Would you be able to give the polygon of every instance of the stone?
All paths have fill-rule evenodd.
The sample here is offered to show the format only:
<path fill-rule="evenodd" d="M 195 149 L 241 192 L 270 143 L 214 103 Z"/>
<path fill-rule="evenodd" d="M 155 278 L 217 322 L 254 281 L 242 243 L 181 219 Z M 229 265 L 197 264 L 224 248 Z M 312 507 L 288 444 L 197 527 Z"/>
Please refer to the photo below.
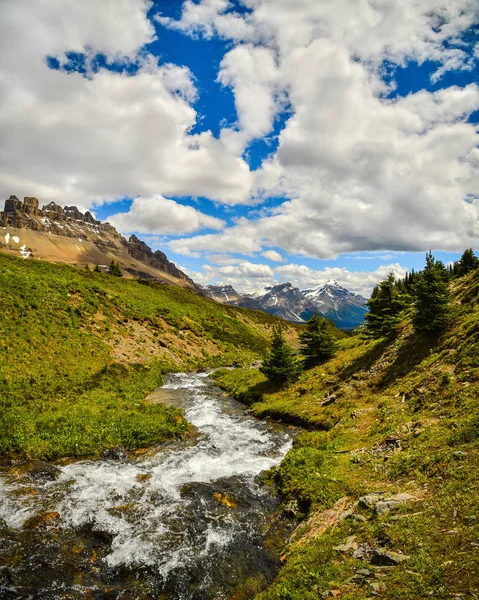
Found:
<path fill-rule="evenodd" d="M 380 501 L 375 504 L 375 511 L 379 516 L 383 515 L 399 505 L 405 503 L 416 500 L 418 499 L 410 494 L 406 493 L 401 493 L 390 497 L 383 501 Z"/>
<path fill-rule="evenodd" d="M 337 395 L 333 394 L 332 394 L 326 398 L 321 404 L 321 406 L 327 406 L 336 402 L 337 398 Z"/>
<path fill-rule="evenodd" d="M 381 493 L 373 493 L 360 497 L 358 503 L 359 508 L 367 509 L 370 510 L 374 510 L 376 503 L 383 500 L 385 494 Z"/>
<path fill-rule="evenodd" d="M 374 549 L 371 556 L 370 560 L 371 564 L 381 566 L 396 566 L 409 559 L 409 556 L 398 553 L 399 552 L 388 551 L 381 549 Z"/>
<path fill-rule="evenodd" d="M 26 530 L 38 529 L 42 529 L 57 526 L 60 518 L 60 513 L 53 511 L 49 512 L 45 512 L 38 515 L 33 516 L 26 520 L 22 528 Z"/>
<path fill-rule="evenodd" d="M 376 549 L 368 543 L 366 542 L 358 544 L 358 547 L 354 551 L 352 555 L 353 558 L 359 560 L 370 560 L 372 556 Z"/>
<path fill-rule="evenodd" d="M 102 458 L 108 460 L 124 460 L 128 458 L 128 453 L 123 447 L 119 446 L 114 446 L 116 447 L 109 448 L 103 451 Z"/>
<path fill-rule="evenodd" d="M 350 551 L 351 550 L 355 550 L 358 546 L 358 544 L 356 540 L 356 536 L 351 536 L 346 539 L 344 543 L 337 546 L 333 547 L 333 549 L 342 553 L 345 553 Z"/>
<path fill-rule="evenodd" d="M 49 463 L 47 463 L 39 460 L 34 462 L 32 467 L 28 471 L 29 477 L 37 481 L 53 481 L 57 479 L 61 474 L 61 470 L 57 467 Z"/>
<path fill-rule="evenodd" d="M 323 592 L 322 591 L 321 598 L 334 598 L 339 597 L 341 593 L 340 590 L 327 590 Z"/>
<path fill-rule="evenodd" d="M 371 582 L 370 585 L 373 594 L 378 595 L 386 591 L 386 587 L 384 583 L 382 582 Z"/>

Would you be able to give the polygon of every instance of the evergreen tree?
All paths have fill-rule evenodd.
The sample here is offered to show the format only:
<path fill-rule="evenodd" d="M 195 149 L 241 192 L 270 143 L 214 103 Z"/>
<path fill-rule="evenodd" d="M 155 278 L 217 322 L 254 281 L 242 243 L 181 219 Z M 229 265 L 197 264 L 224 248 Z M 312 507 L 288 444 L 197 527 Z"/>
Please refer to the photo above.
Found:
<path fill-rule="evenodd" d="M 407 303 L 405 298 L 396 284 L 395 280 L 394 273 L 390 272 L 388 278 L 375 287 L 367 304 L 369 312 L 365 315 L 367 331 L 373 337 L 377 338 L 385 336 L 391 333 L 399 320 L 399 314 L 405 307 Z"/>
<path fill-rule="evenodd" d="M 414 326 L 417 331 L 422 331 L 437 332 L 446 328 L 449 319 L 450 307 L 449 276 L 447 270 L 441 261 L 436 261 L 431 252 L 426 255 L 426 265 L 422 272 L 418 276 L 414 289 L 415 295 L 415 313 L 413 319 Z"/>
<path fill-rule="evenodd" d="M 96 273 L 101 273 L 102 271 L 98 263 L 97 263 L 94 268 L 93 271 Z"/>
<path fill-rule="evenodd" d="M 298 377 L 301 370 L 301 366 L 299 362 L 293 355 L 292 349 L 288 345 L 284 339 L 281 328 L 277 326 L 273 328 L 273 333 L 270 351 L 264 359 L 260 371 L 273 383 L 283 387 L 286 383 L 294 381 Z"/>
<path fill-rule="evenodd" d="M 88 271 L 90 271 L 90 268 L 88 263 L 85 264 L 85 269 Z"/>
<path fill-rule="evenodd" d="M 113 259 L 112 260 L 109 266 L 109 274 L 114 276 L 121 277 L 122 277 L 122 273 L 118 263 L 115 263 Z"/>
<path fill-rule="evenodd" d="M 317 310 L 312 318 L 308 321 L 305 331 L 300 334 L 301 354 L 305 357 L 304 362 L 307 367 L 316 365 L 334 356 L 337 348 L 337 344 L 330 323 L 323 317 L 319 317 Z"/>
<path fill-rule="evenodd" d="M 472 249 L 466 249 L 463 254 L 461 258 L 455 265 L 457 265 L 456 272 L 455 274 L 460 277 L 478 268 L 479 266 L 479 260 L 474 253 Z"/>

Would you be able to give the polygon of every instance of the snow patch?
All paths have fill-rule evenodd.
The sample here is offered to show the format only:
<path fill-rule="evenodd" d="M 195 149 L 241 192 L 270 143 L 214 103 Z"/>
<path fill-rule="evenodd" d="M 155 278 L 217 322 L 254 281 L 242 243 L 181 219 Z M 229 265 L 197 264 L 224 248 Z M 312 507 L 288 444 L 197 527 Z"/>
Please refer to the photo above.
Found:
<path fill-rule="evenodd" d="M 20 238 L 17 236 L 12 236 L 12 240 L 17 244 L 20 242 Z"/>
<path fill-rule="evenodd" d="M 6 244 L 9 244 L 10 237 L 10 233 L 8 231 L 4 237 Z"/>

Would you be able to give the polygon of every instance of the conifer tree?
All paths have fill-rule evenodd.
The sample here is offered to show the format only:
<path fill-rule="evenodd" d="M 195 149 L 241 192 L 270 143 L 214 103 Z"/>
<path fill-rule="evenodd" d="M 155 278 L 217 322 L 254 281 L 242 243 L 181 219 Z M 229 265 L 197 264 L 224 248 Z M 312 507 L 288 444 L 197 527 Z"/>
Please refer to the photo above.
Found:
<path fill-rule="evenodd" d="M 301 370 L 301 366 L 298 360 L 294 356 L 292 350 L 285 341 L 280 326 L 274 326 L 270 350 L 264 359 L 260 370 L 272 383 L 282 387 L 287 383 L 294 381 L 298 377 Z"/>
<path fill-rule="evenodd" d="M 101 273 L 102 271 L 98 263 L 97 262 L 93 270 L 96 273 Z"/>
<path fill-rule="evenodd" d="M 375 287 L 367 304 L 369 312 L 365 315 L 367 331 L 372 337 L 379 338 L 390 334 L 394 329 L 399 320 L 399 315 L 406 305 L 406 301 L 395 281 L 394 273 L 390 272 L 388 278 Z"/>
<path fill-rule="evenodd" d="M 337 344 L 330 323 L 323 317 L 319 317 L 317 310 L 308 322 L 306 326 L 306 330 L 300 334 L 301 353 L 304 357 L 305 366 L 309 367 L 314 366 L 334 356 L 337 348 Z"/>
<path fill-rule="evenodd" d="M 118 263 L 115 263 L 113 259 L 112 260 L 109 266 L 109 274 L 114 276 L 121 277 L 122 277 L 122 273 Z"/>
<path fill-rule="evenodd" d="M 450 308 L 449 276 L 447 270 L 441 261 L 436 261 L 431 252 L 426 255 L 426 266 L 420 273 L 415 283 L 414 291 L 415 293 L 415 313 L 413 317 L 414 326 L 417 331 L 438 332 L 445 329 L 449 320 Z"/>
<path fill-rule="evenodd" d="M 478 268 L 479 268 L 479 260 L 476 256 L 471 248 L 465 250 L 461 258 L 454 266 L 457 267 L 455 274 L 460 277 Z"/>

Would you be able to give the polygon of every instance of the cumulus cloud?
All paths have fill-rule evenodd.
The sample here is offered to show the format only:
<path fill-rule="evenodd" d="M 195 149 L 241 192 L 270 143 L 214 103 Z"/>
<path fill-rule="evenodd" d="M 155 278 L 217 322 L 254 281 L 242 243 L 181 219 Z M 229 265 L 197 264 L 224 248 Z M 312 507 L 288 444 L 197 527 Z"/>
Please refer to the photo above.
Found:
<path fill-rule="evenodd" d="M 1 142 L 0 193 L 7 197 L 11 193 L 39 196 L 40 200 L 79 204 L 85 207 L 119 197 L 150 196 L 157 193 L 168 195 L 203 195 L 226 203 L 248 201 L 251 182 L 249 168 L 241 158 L 227 151 L 225 145 L 208 131 L 193 135 L 188 132 L 195 125 L 197 116 L 193 104 L 197 94 L 191 73 L 186 67 L 159 63 L 158 58 L 145 52 L 145 46 L 155 38 L 155 29 L 146 14 L 153 4 L 147 0 L 87 0 L 83 2 L 48 0 L 3 0 L 0 4 L 0 136 Z M 98 52 L 120 65 L 136 64 L 138 70 L 118 72 L 105 68 L 91 69 L 92 59 Z M 84 55 L 87 74 L 66 71 L 69 51 Z M 47 57 L 57 58 L 60 69 L 49 68 Z"/>
<path fill-rule="evenodd" d="M 277 262 L 284 262 L 285 259 L 278 252 L 274 250 L 268 250 L 264 252 L 263 251 L 262 256 L 272 261 Z"/>
<path fill-rule="evenodd" d="M 274 272 L 268 265 L 252 263 L 248 261 L 242 261 L 235 265 L 215 266 L 206 263 L 201 272 L 186 271 L 196 282 L 205 285 L 209 284 L 220 285 L 232 285 L 237 291 L 245 293 L 252 293 L 259 289 L 261 289 L 272 282 L 274 278 Z"/>
<path fill-rule="evenodd" d="M 354 0 L 321 3 L 314 0 L 257 0 L 245 3 L 251 10 L 243 14 L 235 13 L 230 3 L 205 0 L 199 3 L 185 2 L 182 20 L 165 23 L 191 34 L 221 35 L 237 44 L 223 59 L 219 80 L 234 91 L 238 113 L 238 130 L 225 129 L 221 135 L 232 151 L 243 141 L 269 132 L 276 114 L 287 103 L 290 114 L 279 136 L 278 150 L 255 172 L 252 194 L 261 199 L 269 196 L 289 198 L 271 214 L 255 220 L 242 220 L 217 236 L 203 236 L 175 242 L 175 251 L 192 254 L 217 248 L 251 255 L 267 247 L 280 247 L 290 253 L 319 258 L 335 258 L 339 253 L 368 250 L 424 250 L 432 247 L 456 251 L 475 244 L 479 233 L 479 202 L 465 200 L 476 195 L 479 187 L 478 128 L 467 120 L 479 107 L 479 89 L 475 83 L 462 88 L 453 86 L 433 92 L 424 90 L 402 97 L 388 98 L 395 84 L 386 84 L 384 74 L 386 67 L 431 61 L 437 64 L 434 81 L 450 69 L 472 69 L 474 57 L 460 37 L 479 20 L 479 5 L 473 0 L 384 1 L 359 3 Z M 225 25 L 242 18 L 244 27 Z M 248 85 L 258 92 L 248 98 Z M 254 103 L 255 94 L 259 100 L 256 113 Z"/>
<path fill-rule="evenodd" d="M 351 271 L 343 267 L 330 267 L 320 270 L 314 270 L 304 265 L 292 264 L 276 267 L 275 270 L 276 275 L 283 281 L 289 281 L 294 285 L 301 289 L 305 289 L 326 283 L 329 279 L 334 279 L 341 285 L 349 290 L 369 298 L 369 296 L 372 290 L 378 283 L 386 278 L 390 272 L 393 272 L 397 278 L 403 278 L 407 270 L 398 263 L 393 263 L 379 267 L 374 271 Z"/>
<path fill-rule="evenodd" d="M 226 225 L 224 221 L 205 214 L 190 206 L 186 206 L 165 198 L 160 195 L 149 197 L 139 197 L 134 200 L 128 212 L 115 214 L 109 218 L 109 222 L 122 232 L 137 232 L 151 234 L 186 234 L 202 229 L 221 229 Z"/>

